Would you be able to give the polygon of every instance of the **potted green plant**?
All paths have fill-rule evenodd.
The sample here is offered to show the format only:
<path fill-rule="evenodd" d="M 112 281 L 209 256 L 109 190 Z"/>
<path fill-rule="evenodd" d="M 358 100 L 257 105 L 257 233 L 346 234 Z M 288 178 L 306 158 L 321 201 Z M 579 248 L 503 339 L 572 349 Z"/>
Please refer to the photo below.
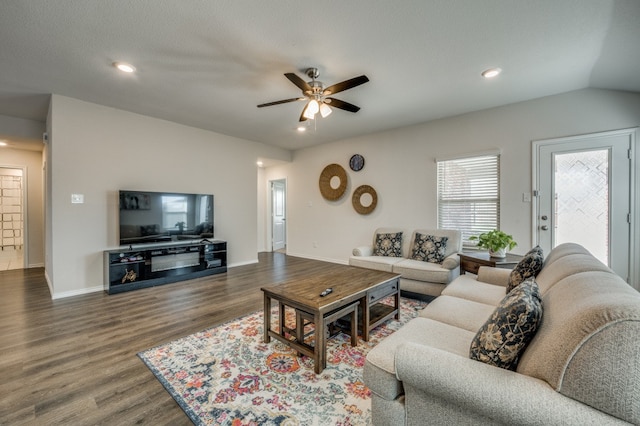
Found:
<path fill-rule="evenodd" d="M 184 221 L 183 221 L 175 223 L 177 224 L 174 225 L 180 230 L 178 231 L 182 233 L 186 224 Z"/>
<path fill-rule="evenodd" d="M 506 257 L 506 250 L 511 250 L 518 245 L 513 239 L 512 235 L 507 234 L 499 230 L 495 229 L 487 232 L 482 233 L 477 236 L 471 236 L 469 239 L 473 241 L 478 240 L 477 247 L 487 249 L 492 257 L 502 258 Z"/>

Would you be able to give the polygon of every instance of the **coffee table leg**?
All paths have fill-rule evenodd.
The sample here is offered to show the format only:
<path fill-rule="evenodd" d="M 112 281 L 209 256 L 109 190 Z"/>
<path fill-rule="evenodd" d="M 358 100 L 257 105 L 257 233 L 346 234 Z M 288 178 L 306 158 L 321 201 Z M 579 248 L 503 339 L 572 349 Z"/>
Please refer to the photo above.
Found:
<path fill-rule="evenodd" d="M 350 314 L 351 316 L 351 344 L 353 347 L 357 346 L 358 342 L 358 308 L 356 307 L 354 311 Z"/>
<path fill-rule="evenodd" d="M 317 313 L 314 316 L 314 320 L 315 330 L 314 335 L 315 339 L 314 352 L 314 370 L 316 374 L 320 374 L 326 365 L 326 327 L 324 323 L 323 316 Z"/>
<path fill-rule="evenodd" d="M 280 301 L 278 301 L 279 311 L 279 318 L 278 333 L 282 336 L 284 336 L 285 316 L 285 305 Z"/>
<path fill-rule="evenodd" d="M 264 298 L 264 330 L 263 341 L 268 344 L 270 341 L 269 331 L 271 326 L 271 314 L 270 310 L 271 304 L 271 300 L 265 293 Z"/>
<path fill-rule="evenodd" d="M 394 306 L 397 311 L 395 317 L 396 320 L 400 320 L 400 298 L 399 279 L 397 282 L 397 291 L 395 294 L 395 306 Z"/>
<path fill-rule="evenodd" d="M 369 341 L 369 333 L 370 331 L 369 327 L 370 323 L 370 306 L 366 296 L 360 300 L 360 307 L 362 310 L 362 328 L 363 332 L 362 336 L 364 341 Z"/>

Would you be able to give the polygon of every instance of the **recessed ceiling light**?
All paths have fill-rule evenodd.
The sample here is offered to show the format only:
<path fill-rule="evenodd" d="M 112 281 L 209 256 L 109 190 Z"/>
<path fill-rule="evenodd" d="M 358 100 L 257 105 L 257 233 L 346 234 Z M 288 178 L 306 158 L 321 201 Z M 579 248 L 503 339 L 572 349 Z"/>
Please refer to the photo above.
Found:
<path fill-rule="evenodd" d="M 261 161 L 257 161 L 256 163 L 258 167 L 262 167 L 263 166 L 263 162 Z"/>
<path fill-rule="evenodd" d="M 306 126 L 299 126 L 298 128 L 297 126 L 297 131 L 300 132 L 304 132 L 308 129 L 307 128 Z"/>
<path fill-rule="evenodd" d="M 8 146 L 8 143 L 4 141 L 0 141 L 0 146 Z"/>
<path fill-rule="evenodd" d="M 128 73 L 132 73 L 135 72 L 136 68 L 132 65 L 128 63 L 122 62 L 115 62 L 114 61 L 113 66 L 120 70 L 120 71 Z"/>
<path fill-rule="evenodd" d="M 493 78 L 499 75 L 502 71 L 500 68 L 491 68 L 482 72 L 481 75 L 485 78 L 490 79 L 488 78 Z"/>

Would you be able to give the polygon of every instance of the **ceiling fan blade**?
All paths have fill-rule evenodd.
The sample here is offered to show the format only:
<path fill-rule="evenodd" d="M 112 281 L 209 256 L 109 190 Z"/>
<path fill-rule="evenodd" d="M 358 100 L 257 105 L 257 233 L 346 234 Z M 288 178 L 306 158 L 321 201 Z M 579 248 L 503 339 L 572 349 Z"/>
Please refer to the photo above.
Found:
<path fill-rule="evenodd" d="M 293 73 L 285 73 L 284 75 L 294 84 L 298 87 L 304 92 L 311 92 L 312 90 L 311 86 L 297 75 Z"/>
<path fill-rule="evenodd" d="M 330 106 L 333 107 L 345 110 L 351 112 L 355 113 L 359 111 L 360 107 L 357 106 L 347 102 L 334 98 L 326 98 L 325 103 Z"/>
<path fill-rule="evenodd" d="M 365 75 L 361 75 L 361 76 L 350 79 L 333 85 L 328 87 L 323 91 L 323 95 L 328 95 L 335 94 L 340 92 L 357 86 L 365 83 L 369 81 L 368 77 Z"/>
<path fill-rule="evenodd" d="M 294 98 L 276 101 L 257 105 L 258 108 L 281 104 L 296 101 L 303 100 L 306 98 L 302 98 L 298 97 L 299 98 Z"/>

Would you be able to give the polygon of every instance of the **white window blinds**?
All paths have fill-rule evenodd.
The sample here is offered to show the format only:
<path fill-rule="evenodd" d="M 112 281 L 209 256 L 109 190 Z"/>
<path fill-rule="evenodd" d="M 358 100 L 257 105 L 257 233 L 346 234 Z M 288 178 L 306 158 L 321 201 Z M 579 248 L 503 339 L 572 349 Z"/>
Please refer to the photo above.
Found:
<path fill-rule="evenodd" d="M 449 229 L 457 229 L 462 232 L 463 246 L 472 247 L 476 244 L 469 241 L 469 237 L 494 229 L 499 229 L 499 213 L 500 209 L 499 190 L 499 154 L 486 155 L 437 161 L 438 207 L 438 228 Z"/>

